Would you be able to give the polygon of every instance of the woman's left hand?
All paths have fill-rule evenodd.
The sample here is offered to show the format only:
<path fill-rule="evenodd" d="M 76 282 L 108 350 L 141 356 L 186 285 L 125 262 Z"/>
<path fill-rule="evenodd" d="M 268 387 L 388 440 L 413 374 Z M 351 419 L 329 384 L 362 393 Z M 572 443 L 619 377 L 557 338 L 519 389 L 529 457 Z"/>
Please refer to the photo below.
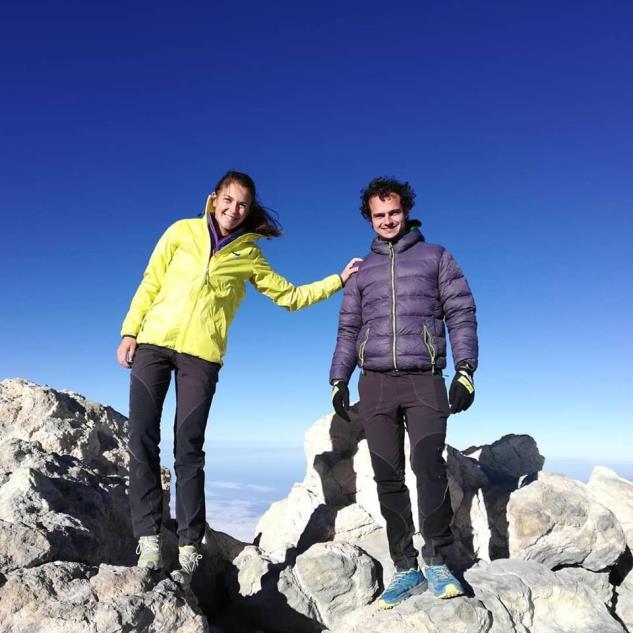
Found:
<path fill-rule="evenodd" d="M 352 258 L 349 263 L 348 263 L 340 274 L 343 284 L 345 284 L 352 274 L 356 273 L 358 270 L 358 263 L 364 260 L 361 258 Z"/>

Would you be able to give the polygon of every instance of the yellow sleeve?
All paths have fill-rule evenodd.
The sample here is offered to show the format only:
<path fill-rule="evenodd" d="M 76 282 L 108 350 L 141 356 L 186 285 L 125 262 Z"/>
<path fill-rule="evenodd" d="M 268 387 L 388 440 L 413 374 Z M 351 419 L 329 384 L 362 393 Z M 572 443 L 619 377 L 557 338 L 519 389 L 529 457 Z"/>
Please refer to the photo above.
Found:
<path fill-rule="evenodd" d="M 176 247 L 174 236 L 174 224 L 164 232 L 154 249 L 140 284 L 133 298 L 128 312 L 123 322 L 120 336 L 137 336 L 144 318 L 160 289 L 166 272 Z"/>
<path fill-rule="evenodd" d="M 292 311 L 304 308 L 330 297 L 343 287 L 341 277 L 337 274 L 330 275 L 322 280 L 299 286 L 294 286 L 283 277 L 274 271 L 257 246 L 257 251 L 254 261 L 251 282 L 257 290 L 271 299 L 278 305 Z"/>

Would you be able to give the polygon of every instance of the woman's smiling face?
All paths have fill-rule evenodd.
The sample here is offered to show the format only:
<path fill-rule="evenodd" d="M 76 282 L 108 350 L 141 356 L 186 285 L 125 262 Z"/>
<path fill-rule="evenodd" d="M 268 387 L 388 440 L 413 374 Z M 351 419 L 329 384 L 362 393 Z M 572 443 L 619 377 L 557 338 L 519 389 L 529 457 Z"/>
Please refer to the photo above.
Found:
<path fill-rule="evenodd" d="M 252 201 L 251 195 L 248 189 L 237 183 L 233 182 L 229 182 L 218 191 L 212 194 L 214 216 L 221 232 L 222 236 L 226 236 L 237 228 L 244 220 L 249 213 Z"/>

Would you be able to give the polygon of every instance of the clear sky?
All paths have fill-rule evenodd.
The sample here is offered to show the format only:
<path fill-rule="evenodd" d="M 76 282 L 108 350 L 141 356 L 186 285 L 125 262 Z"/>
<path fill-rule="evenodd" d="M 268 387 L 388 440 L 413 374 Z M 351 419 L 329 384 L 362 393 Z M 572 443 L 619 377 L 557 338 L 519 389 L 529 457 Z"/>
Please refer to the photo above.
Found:
<path fill-rule="evenodd" d="M 629 2 L 382 2 L 297 3 L 299 2 L 4 2 L 0 13 L 1 153 L 0 377 L 21 377 L 76 391 L 127 412 L 128 373 L 114 359 L 121 322 L 156 240 L 172 221 L 199 213 L 217 178 L 230 167 L 246 171 L 254 177 L 264 203 L 278 211 L 286 235 L 262 245 L 273 266 L 295 283 L 309 282 L 341 269 L 349 258 L 366 254 L 373 234 L 358 212 L 359 190 L 375 175 L 392 175 L 410 181 L 418 193 L 413 216 L 421 219 L 426 240 L 446 245 L 464 269 L 478 304 L 481 357 L 475 406 L 450 420 L 448 442 L 459 448 L 491 441 L 508 432 L 532 434 L 547 457 L 629 460 L 633 434 L 630 404 L 633 318 L 631 243 L 633 236 L 633 5 Z M 299 313 L 287 313 L 250 289 L 233 326 L 208 430 L 208 443 L 237 442 L 300 445 L 307 425 L 332 408 L 327 378 L 342 295 Z"/>

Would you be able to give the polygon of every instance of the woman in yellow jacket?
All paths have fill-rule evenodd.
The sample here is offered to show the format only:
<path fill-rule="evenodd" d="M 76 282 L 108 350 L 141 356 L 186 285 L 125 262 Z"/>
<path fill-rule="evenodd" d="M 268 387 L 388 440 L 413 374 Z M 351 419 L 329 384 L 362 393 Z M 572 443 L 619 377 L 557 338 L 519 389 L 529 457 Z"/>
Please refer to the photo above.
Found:
<path fill-rule="evenodd" d="M 208 198 L 203 218 L 180 220 L 168 228 L 156 245 L 122 327 L 122 340 L 117 351 L 118 363 L 131 369 L 129 426 L 130 480 L 129 493 L 134 534 L 138 540 L 139 566 L 154 569 L 162 568 L 160 533 L 162 506 L 159 450 L 161 413 L 172 371 L 175 375 L 177 402 L 174 430 L 176 486 L 176 515 L 178 527 L 180 569 L 171 575 L 180 582 L 188 583 L 200 559 L 199 548 L 205 529 L 204 470 L 203 442 L 207 419 L 226 345 L 228 329 L 243 298 L 247 281 L 277 304 L 290 310 L 300 309 L 327 298 L 337 292 L 357 269 L 357 259 L 352 259 L 341 273 L 310 284 L 295 286 L 272 270 L 256 242 L 263 237 L 281 236 L 278 225 L 257 199 L 255 184 L 247 174 L 231 171 L 222 177 Z"/>

